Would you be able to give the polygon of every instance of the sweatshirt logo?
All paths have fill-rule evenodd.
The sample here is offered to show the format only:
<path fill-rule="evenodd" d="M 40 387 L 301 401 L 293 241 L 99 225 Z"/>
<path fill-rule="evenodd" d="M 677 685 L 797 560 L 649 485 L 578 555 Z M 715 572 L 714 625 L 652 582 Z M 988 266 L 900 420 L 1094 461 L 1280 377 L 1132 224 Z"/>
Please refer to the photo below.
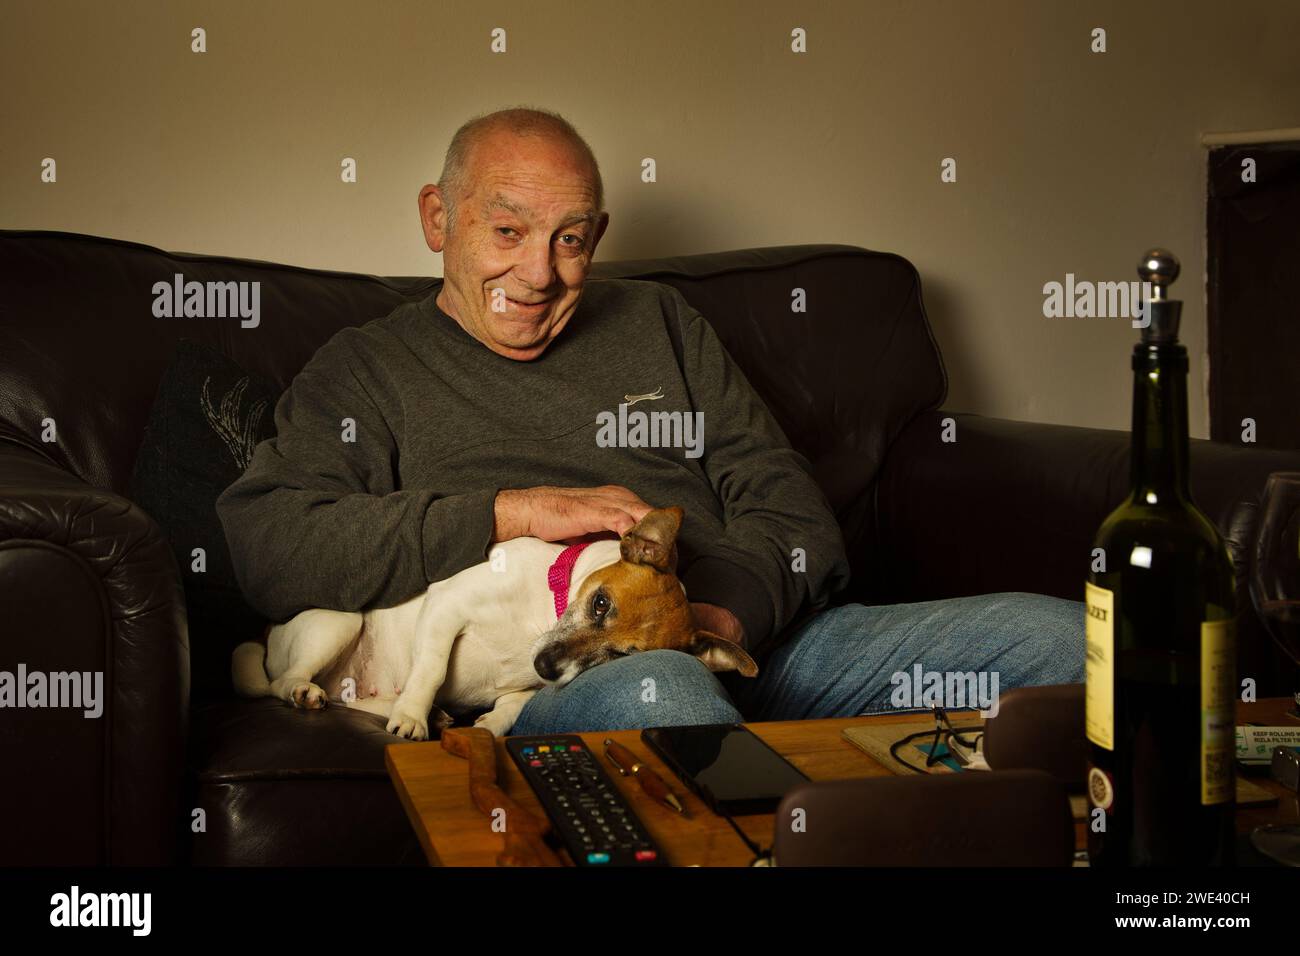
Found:
<path fill-rule="evenodd" d="M 658 400 L 664 398 L 662 386 L 658 386 L 654 392 L 636 395 L 625 395 L 624 400 L 627 405 L 630 406 L 644 400 Z"/>

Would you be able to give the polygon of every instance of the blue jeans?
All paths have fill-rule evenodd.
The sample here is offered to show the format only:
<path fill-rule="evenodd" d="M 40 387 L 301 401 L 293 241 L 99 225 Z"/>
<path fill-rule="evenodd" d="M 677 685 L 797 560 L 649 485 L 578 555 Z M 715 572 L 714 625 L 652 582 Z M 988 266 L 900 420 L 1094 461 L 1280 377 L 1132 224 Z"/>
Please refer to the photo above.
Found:
<path fill-rule="evenodd" d="M 927 672 L 996 673 L 999 693 L 1018 686 L 1082 682 L 1084 671 L 1084 605 L 1078 602 L 1020 591 L 906 604 L 869 606 L 851 604 L 825 610 L 808 621 L 772 653 L 755 678 L 744 678 L 733 672 L 715 675 L 694 657 L 676 650 L 655 650 L 617 659 L 587 670 L 561 689 L 545 686 L 524 707 L 510 733 L 518 735 L 629 729 L 671 725 L 838 717 L 899 710 L 893 676 L 902 673 L 913 675 L 917 663 Z"/>

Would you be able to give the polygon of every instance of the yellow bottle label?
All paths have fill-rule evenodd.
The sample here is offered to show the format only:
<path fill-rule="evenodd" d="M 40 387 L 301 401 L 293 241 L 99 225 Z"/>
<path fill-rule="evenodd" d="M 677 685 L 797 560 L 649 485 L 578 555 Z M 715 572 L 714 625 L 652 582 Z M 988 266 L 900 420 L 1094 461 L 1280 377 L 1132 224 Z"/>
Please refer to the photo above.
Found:
<path fill-rule="evenodd" d="M 1235 798 L 1233 763 L 1235 752 L 1235 631 L 1233 619 L 1202 622 L 1201 634 L 1201 804 L 1206 805 L 1227 802 Z"/>
<path fill-rule="evenodd" d="M 1088 740 L 1107 750 L 1114 751 L 1114 593 L 1087 581 L 1085 591 L 1086 614 L 1085 625 L 1086 651 L 1086 703 L 1085 724 Z"/>

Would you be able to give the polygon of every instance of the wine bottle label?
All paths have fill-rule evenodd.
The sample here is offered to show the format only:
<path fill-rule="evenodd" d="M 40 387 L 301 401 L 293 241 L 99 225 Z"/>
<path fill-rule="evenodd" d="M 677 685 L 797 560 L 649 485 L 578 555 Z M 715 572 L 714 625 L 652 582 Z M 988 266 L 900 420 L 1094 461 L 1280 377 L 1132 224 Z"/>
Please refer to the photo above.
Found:
<path fill-rule="evenodd" d="M 1232 761 L 1235 754 L 1235 707 L 1234 692 L 1235 670 L 1235 632 L 1233 619 L 1202 622 L 1201 634 L 1201 804 L 1206 805 L 1222 803 L 1235 799 Z"/>
<path fill-rule="evenodd" d="M 1085 590 L 1086 611 L 1085 628 L 1086 650 L 1086 667 L 1085 722 L 1087 738 L 1093 743 L 1107 750 L 1114 750 L 1114 592 L 1087 582 Z"/>

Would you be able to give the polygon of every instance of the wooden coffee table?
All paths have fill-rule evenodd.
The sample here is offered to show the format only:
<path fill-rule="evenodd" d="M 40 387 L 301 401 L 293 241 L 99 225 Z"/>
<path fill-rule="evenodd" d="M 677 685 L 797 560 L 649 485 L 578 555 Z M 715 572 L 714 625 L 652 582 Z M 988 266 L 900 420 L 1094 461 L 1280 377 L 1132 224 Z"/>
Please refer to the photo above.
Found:
<path fill-rule="evenodd" d="M 579 733 L 587 746 L 599 759 L 642 823 L 675 866 L 748 866 L 754 856 L 724 818 L 716 815 L 669 770 L 640 739 L 640 730 Z M 431 864 L 451 866 L 493 866 L 503 844 L 502 834 L 491 831 L 491 821 L 470 802 L 467 761 L 443 750 L 439 742 L 388 745 L 385 760 L 401 800 Z M 839 735 L 844 728 L 870 721 L 915 721 L 916 714 L 803 721 L 745 723 L 750 728 L 813 781 L 889 775 L 889 771 Z M 656 769 L 682 799 L 687 814 L 681 815 L 650 800 L 632 777 L 621 777 L 603 756 L 606 737 L 619 742 Z M 546 814 L 498 739 L 498 778 L 506 794 L 543 820 Z M 735 821 L 751 840 L 766 848 L 772 845 L 774 814 L 736 815 Z"/>
<path fill-rule="evenodd" d="M 579 735 L 608 771 L 609 775 L 674 866 L 748 866 L 754 856 L 724 818 L 714 814 L 641 742 L 639 730 L 584 733 Z M 388 772 L 429 861 L 432 865 L 493 867 L 503 846 L 503 836 L 491 830 L 491 821 L 470 802 L 467 761 L 442 749 L 440 742 L 389 745 L 385 750 Z M 841 736 L 845 727 L 916 722 L 917 713 L 800 721 L 756 722 L 745 724 L 813 781 L 888 776 L 892 772 Z M 606 737 L 625 745 L 659 772 L 683 800 L 687 814 L 681 815 L 649 799 L 632 777 L 621 777 L 603 756 Z M 1277 806 L 1237 811 L 1237 827 L 1244 832 L 1263 822 L 1297 822 L 1296 795 L 1257 775 L 1251 780 L 1280 796 Z M 546 816 L 540 804 L 498 739 L 497 744 L 498 778 L 507 795 L 543 820 Z M 1239 705 L 1239 721 L 1292 726 L 1297 721 L 1283 717 L 1287 701 L 1277 700 Z M 767 849 L 772 843 L 775 825 L 773 813 L 736 816 L 735 821 L 750 840 Z M 1087 844 L 1081 823 L 1076 834 L 1080 847 Z"/>

